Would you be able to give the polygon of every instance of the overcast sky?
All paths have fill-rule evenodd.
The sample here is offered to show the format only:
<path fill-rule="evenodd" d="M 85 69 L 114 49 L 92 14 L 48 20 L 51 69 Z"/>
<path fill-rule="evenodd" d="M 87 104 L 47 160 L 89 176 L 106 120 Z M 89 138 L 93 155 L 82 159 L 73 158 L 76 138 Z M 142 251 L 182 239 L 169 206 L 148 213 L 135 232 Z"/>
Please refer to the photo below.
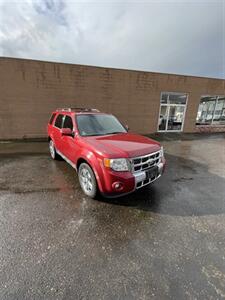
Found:
<path fill-rule="evenodd" d="M 130 1 L 70 1 L 62 0 L 18 1 L 0 0 L 0 56 L 15 57 L 72 63 L 121 68 L 203 76 L 225 78 L 225 0 L 186 0 L 172 1 L 168 0 Z"/>

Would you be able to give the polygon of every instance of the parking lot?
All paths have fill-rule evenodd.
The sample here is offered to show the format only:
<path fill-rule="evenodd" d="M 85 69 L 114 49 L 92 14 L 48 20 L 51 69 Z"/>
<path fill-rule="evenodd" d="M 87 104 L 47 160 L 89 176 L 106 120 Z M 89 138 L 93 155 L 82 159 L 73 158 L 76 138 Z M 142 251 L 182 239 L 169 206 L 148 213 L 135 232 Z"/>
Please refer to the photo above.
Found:
<path fill-rule="evenodd" d="M 128 196 L 115 199 L 105 199 L 100 197 L 96 200 L 88 199 L 82 194 L 75 171 L 64 161 L 53 161 L 48 154 L 48 145 L 44 142 L 9 142 L 0 144 L 0 271 L 0 299 L 220 299 L 225 298 L 225 138 L 223 134 L 202 137 L 175 139 L 166 138 L 162 141 L 167 161 L 167 169 L 163 177 L 152 185 Z"/>

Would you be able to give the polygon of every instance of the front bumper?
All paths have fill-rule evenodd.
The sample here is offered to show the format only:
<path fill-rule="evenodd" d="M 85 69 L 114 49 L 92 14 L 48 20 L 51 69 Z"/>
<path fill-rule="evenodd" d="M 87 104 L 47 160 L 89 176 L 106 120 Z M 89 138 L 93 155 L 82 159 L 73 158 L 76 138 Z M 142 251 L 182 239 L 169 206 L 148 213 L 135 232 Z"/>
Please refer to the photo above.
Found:
<path fill-rule="evenodd" d="M 127 172 L 117 172 L 109 170 L 107 170 L 104 174 L 104 187 L 103 191 L 101 191 L 104 196 L 109 197 L 119 197 L 128 194 L 132 192 L 153 182 L 159 178 L 160 178 L 164 171 L 165 167 L 165 159 L 164 159 L 159 163 L 157 165 L 158 170 L 155 174 L 155 176 L 147 178 L 145 173 L 149 170 L 134 172 L 135 173 Z M 116 184 L 119 184 L 119 188 L 116 188 Z"/>

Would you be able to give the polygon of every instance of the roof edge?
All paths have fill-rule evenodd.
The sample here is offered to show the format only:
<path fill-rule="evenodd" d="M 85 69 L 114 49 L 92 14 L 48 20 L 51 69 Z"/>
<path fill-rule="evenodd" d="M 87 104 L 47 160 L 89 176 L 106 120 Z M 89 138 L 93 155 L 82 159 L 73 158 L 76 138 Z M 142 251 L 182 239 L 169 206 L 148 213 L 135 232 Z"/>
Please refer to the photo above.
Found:
<path fill-rule="evenodd" d="M 25 58 L 12 57 L 0 56 L 0 60 L 17 60 L 22 61 L 47 63 L 54 64 L 69 65 L 76 66 L 94 68 L 105 69 L 118 70 L 116 71 L 137 72 L 144 73 L 157 74 L 167 76 L 176 76 L 181 77 L 179 76 L 185 77 L 198 78 L 206 80 L 208 79 L 224 81 L 225 83 L 225 78 L 207 77 L 203 76 L 199 76 L 183 74 L 171 73 L 167 73 L 151 71 L 140 70 L 132 69 L 120 68 L 103 66 L 99 66 L 82 64 L 78 64 L 63 62 L 54 61 L 42 60 L 35 59 Z"/>

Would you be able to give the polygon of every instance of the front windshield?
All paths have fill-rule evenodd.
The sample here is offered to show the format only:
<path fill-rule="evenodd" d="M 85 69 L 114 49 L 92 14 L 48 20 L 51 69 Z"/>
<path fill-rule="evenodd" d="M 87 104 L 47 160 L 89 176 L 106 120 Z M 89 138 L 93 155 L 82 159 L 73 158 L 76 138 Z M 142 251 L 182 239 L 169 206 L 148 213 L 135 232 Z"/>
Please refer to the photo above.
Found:
<path fill-rule="evenodd" d="M 117 118 L 111 115 L 103 114 L 86 114 L 82 115 L 78 115 L 76 118 L 77 118 L 77 124 L 79 132 L 81 136 L 90 136 L 103 135 L 121 133 L 125 133 L 127 132 L 125 128 L 123 126 L 117 119 Z"/>

